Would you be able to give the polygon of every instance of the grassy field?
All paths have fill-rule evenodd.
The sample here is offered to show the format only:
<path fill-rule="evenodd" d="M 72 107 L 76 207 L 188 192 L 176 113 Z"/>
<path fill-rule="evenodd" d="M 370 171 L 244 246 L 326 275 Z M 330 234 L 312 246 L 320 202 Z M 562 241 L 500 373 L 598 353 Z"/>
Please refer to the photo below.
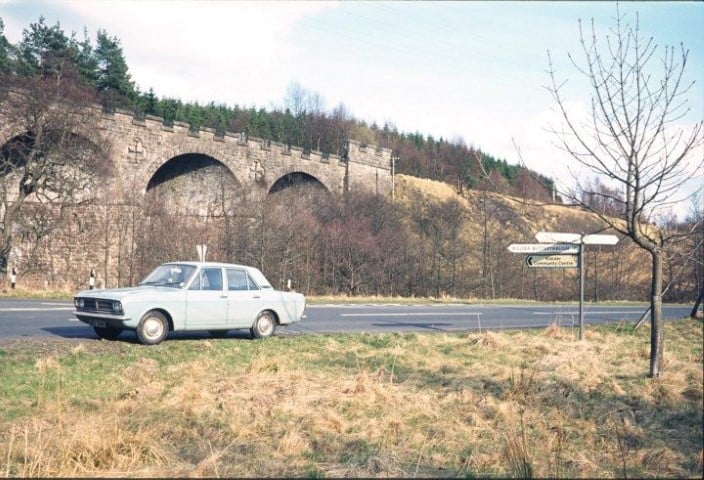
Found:
<path fill-rule="evenodd" d="M 703 322 L 687 320 L 666 323 L 664 377 L 648 380 L 649 329 L 632 330 L 631 326 L 589 327 L 582 342 L 575 340 L 575 330 L 552 327 L 543 330 L 497 333 L 280 336 L 264 341 L 233 338 L 218 340 L 171 340 L 151 348 L 128 342 L 54 339 L 5 341 L 0 344 L 0 466 L 5 476 L 254 477 L 621 477 L 701 477 L 703 472 Z"/>

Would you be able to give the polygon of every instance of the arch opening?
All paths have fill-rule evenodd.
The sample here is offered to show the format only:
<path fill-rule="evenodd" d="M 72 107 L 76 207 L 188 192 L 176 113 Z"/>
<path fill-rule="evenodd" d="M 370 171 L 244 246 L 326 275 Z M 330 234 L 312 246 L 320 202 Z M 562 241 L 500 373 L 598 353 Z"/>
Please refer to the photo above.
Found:
<path fill-rule="evenodd" d="M 329 193 L 328 190 L 322 182 L 315 177 L 304 172 L 297 171 L 289 173 L 279 178 L 269 189 L 269 195 L 274 195 L 287 190 L 295 191 L 295 193 L 304 195 L 308 193 L 320 194 L 321 193 Z"/>
<path fill-rule="evenodd" d="M 145 205 L 151 213 L 165 213 L 188 216 L 217 217 L 230 215 L 241 201 L 243 193 L 241 185 L 228 167 L 219 161 L 209 156 L 201 154 L 183 154 L 172 158 L 158 168 L 147 183 L 145 199 Z"/>
<path fill-rule="evenodd" d="M 104 159 L 101 147 L 82 135 L 69 131 L 67 132 L 55 129 L 46 129 L 39 134 L 29 131 L 11 138 L 0 147 L 0 175 L 7 186 L 16 182 L 19 189 L 15 191 L 26 196 L 33 194 L 47 198 L 64 201 L 70 198 L 81 200 L 89 197 L 92 186 L 91 179 L 113 174 L 111 162 Z"/>

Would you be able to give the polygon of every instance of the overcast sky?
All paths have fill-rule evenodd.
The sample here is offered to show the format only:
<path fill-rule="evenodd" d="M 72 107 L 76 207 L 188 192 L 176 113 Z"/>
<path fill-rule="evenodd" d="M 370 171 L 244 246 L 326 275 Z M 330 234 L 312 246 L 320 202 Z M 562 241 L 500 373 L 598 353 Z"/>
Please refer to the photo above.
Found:
<path fill-rule="evenodd" d="M 80 39 L 85 26 L 94 45 L 98 28 L 120 39 L 132 78 L 143 92 L 152 87 L 157 95 L 194 101 L 269 108 L 283 106 L 287 87 L 293 82 L 321 95 L 328 111 L 342 102 L 356 118 L 381 125 L 388 121 L 402 131 L 462 140 L 512 164 L 523 160 L 528 167 L 566 184 L 568 162 L 545 129 L 555 106 L 547 90 L 547 50 L 551 52 L 561 78 L 568 79 L 574 105 L 586 100 L 579 76 L 567 60 L 568 52 L 579 54 L 578 19 L 588 22 L 593 18 L 599 32 L 607 32 L 616 11 L 616 2 L 402 2 L 200 1 L 0 0 L 0 16 L 5 24 L 5 35 L 12 44 L 21 40 L 23 30 L 43 15 L 50 26 L 58 22 L 67 35 L 76 30 Z M 684 121 L 695 123 L 704 117 L 704 2 L 623 2 L 620 7 L 632 24 L 638 11 L 642 34 L 653 37 L 659 46 L 684 44 L 690 53 L 686 79 L 697 81 L 690 95 L 691 114 Z M 701 170 L 690 183 L 692 188 L 704 183 Z"/>

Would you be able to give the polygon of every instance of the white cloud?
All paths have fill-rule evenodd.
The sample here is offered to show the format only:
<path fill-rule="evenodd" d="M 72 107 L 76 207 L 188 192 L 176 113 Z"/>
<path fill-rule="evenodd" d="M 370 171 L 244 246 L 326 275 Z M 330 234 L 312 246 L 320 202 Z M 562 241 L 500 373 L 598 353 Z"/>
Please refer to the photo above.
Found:
<path fill-rule="evenodd" d="M 307 17 L 335 6 L 327 2 L 314 2 L 142 1 L 138 2 L 110 1 L 93 2 L 71 1 L 64 6 L 87 25 L 98 26 L 120 40 L 134 81 L 144 90 L 152 86 L 159 95 L 178 97 L 185 100 L 216 101 L 235 103 L 247 98 L 249 103 L 267 103 L 273 91 L 281 92 L 280 67 L 296 54 L 287 37 L 297 23 Z"/>

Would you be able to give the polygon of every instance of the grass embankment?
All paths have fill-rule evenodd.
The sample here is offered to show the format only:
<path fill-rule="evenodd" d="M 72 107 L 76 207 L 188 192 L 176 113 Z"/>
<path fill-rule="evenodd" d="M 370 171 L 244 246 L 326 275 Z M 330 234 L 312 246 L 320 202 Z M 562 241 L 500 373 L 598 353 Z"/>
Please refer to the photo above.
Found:
<path fill-rule="evenodd" d="M 72 299 L 75 292 L 72 292 L 65 290 L 30 289 L 19 287 L 15 289 L 4 288 L 0 290 L 0 298 L 16 298 L 39 299 L 70 300 Z"/>
<path fill-rule="evenodd" d="M 306 301 L 307 305 L 334 304 L 389 304 L 414 305 L 421 304 L 425 305 L 434 304 L 499 304 L 503 305 L 510 304 L 524 304 L 547 303 L 533 300 L 505 298 L 492 299 L 444 297 L 390 297 L 371 295 L 366 296 L 362 295 L 353 296 L 337 295 L 306 295 Z M 7 289 L 0 291 L 0 298 L 21 298 L 71 301 L 76 291 L 20 289 L 11 290 Z M 587 305 L 642 305 L 647 309 L 650 303 L 642 301 L 622 301 L 610 300 L 596 303 L 592 302 L 586 302 Z M 546 302 L 555 305 L 578 305 L 577 301 L 569 302 Z"/>
<path fill-rule="evenodd" d="M 583 342 L 576 341 L 574 331 L 554 327 L 539 331 L 469 334 L 414 334 L 280 336 L 264 341 L 231 338 L 219 340 L 171 340 L 152 348 L 124 341 L 19 340 L 0 344 L 0 466 L 6 476 L 178 476 L 317 477 L 340 476 L 466 477 L 479 476 L 564 477 L 702 477 L 703 343 L 702 321 L 686 320 L 665 324 L 666 351 L 663 379 L 647 379 L 649 329 L 632 330 L 632 326 L 590 327 Z"/>

